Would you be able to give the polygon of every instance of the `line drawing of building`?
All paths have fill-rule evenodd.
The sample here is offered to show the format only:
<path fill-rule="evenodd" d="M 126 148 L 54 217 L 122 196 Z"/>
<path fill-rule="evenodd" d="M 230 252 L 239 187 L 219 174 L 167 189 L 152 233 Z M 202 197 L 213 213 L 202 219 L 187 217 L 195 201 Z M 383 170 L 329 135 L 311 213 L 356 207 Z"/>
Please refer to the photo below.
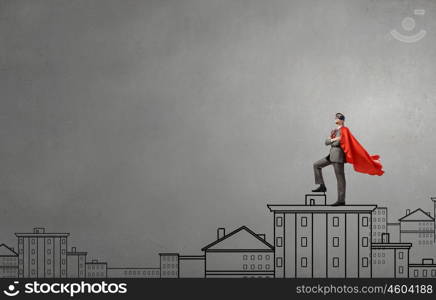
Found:
<path fill-rule="evenodd" d="M 161 278 L 179 278 L 179 254 L 177 253 L 159 253 L 160 259 Z"/>
<path fill-rule="evenodd" d="M 14 278 L 18 277 L 18 253 L 15 252 L 14 249 L 4 244 L 0 244 L 0 278 Z"/>
<path fill-rule="evenodd" d="M 257 234 L 246 226 L 242 226 L 225 235 L 225 228 L 218 228 L 217 233 L 217 239 L 213 242 L 200 249 L 205 252 L 205 273 L 204 277 L 208 278 L 237 277 L 241 278 L 248 277 L 274 277 L 274 266 L 273 262 L 274 252 L 274 247 L 266 241 L 264 234 Z"/>
<path fill-rule="evenodd" d="M 422 263 L 414 263 L 409 265 L 409 277 L 412 278 L 427 278 L 429 277 L 436 278 L 436 265 L 434 262 L 433 258 L 428 258 L 430 259 L 422 259 Z"/>
<path fill-rule="evenodd" d="M 18 239 L 18 276 L 26 278 L 67 278 L 67 256 L 66 252 L 67 248 L 67 240 L 69 233 L 45 233 L 45 228 L 41 228 L 35 227 L 32 233 L 15 233 Z"/>
<path fill-rule="evenodd" d="M 371 277 L 371 235 L 372 212 L 377 205 L 349 205 L 345 206 L 305 205 L 292 204 L 278 205 L 269 204 L 268 207 L 274 216 L 275 266 L 275 278 L 327 277 Z"/>
<path fill-rule="evenodd" d="M 86 262 L 85 265 L 86 274 L 86 278 L 107 278 L 107 262 L 101 262 L 96 259 L 94 259 L 89 262 Z"/>
<path fill-rule="evenodd" d="M 67 252 L 67 277 L 70 278 L 85 278 L 86 276 L 86 260 L 87 252 L 81 251 L 76 251 L 76 247 L 71 247 L 71 251 Z"/>
<path fill-rule="evenodd" d="M 107 277 L 110 278 L 160 278 L 160 268 L 144 267 L 108 267 L 107 270 Z"/>
<path fill-rule="evenodd" d="M 406 210 L 406 215 L 399 219 L 400 225 L 400 242 L 408 242 L 414 244 L 410 252 L 410 258 L 411 262 L 415 263 L 425 256 L 429 254 L 429 249 L 434 248 L 434 217 L 431 216 L 430 213 L 425 212 L 420 208 L 413 211 Z"/>
<path fill-rule="evenodd" d="M 375 204 L 363 205 L 328 206 L 325 192 L 304 195 L 304 204 L 267 204 L 267 208 L 273 213 L 273 243 L 268 243 L 265 234 L 258 234 L 244 225 L 226 234 L 226 229 L 222 227 L 217 229 L 216 240 L 201 248 L 202 255 L 184 255 L 174 252 L 159 253 L 159 264 L 155 267 L 111 267 L 105 262 L 94 259 L 87 261 L 87 252 L 78 250 L 74 247 L 67 251 L 69 233 L 47 232 L 41 227 L 34 227 L 32 232 L 15 233 L 18 241 L 18 251 L 4 244 L 0 244 L 0 277 L 7 278 L 192 278 L 235 277 L 302 278 L 306 277 L 327 278 L 347 278 L 351 277 L 364 278 L 417 278 L 436 277 L 435 217 L 436 209 L 436 197 L 430 197 L 433 205 L 433 216 L 422 209 L 406 210 L 406 214 L 395 222 L 388 222 L 388 207 L 380 207 Z"/>
<path fill-rule="evenodd" d="M 387 232 L 387 226 L 388 212 L 387 207 L 376 207 L 372 213 L 372 241 L 375 242 L 381 242 L 382 240 L 382 235 Z"/>

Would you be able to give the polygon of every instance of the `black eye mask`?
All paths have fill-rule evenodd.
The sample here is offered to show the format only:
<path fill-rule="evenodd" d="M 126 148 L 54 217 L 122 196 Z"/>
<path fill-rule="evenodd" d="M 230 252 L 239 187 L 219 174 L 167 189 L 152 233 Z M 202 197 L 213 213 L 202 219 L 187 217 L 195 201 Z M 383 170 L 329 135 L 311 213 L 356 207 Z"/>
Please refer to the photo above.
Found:
<path fill-rule="evenodd" d="M 344 121 L 345 120 L 345 116 L 341 114 L 336 114 L 336 117 L 339 119 Z"/>

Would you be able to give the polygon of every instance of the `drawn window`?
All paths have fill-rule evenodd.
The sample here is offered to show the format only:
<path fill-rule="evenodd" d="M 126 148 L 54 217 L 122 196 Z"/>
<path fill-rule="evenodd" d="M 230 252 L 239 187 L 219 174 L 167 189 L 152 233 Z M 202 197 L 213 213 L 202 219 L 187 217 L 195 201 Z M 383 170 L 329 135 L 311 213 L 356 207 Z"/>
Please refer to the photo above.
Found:
<path fill-rule="evenodd" d="M 301 226 L 303 227 L 307 227 L 307 217 L 301 217 Z"/>
<path fill-rule="evenodd" d="M 277 237 L 276 240 L 276 246 L 278 247 L 282 247 L 282 237 Z"/>
<path fill-rule="evenodd" d="M 262 269 L 262 265 L 260 263 L 258 266 L 259 271 L 260 270 Z"/>
<path fill-rule="evenodd" d="M 436 270 L 432 270 L 431 272 L 431 276 L 434 277 L 436 277 Z"/>
<path fill-rule="evenodd" d="M 400 251 L 399 254 L 399 259 L 403 259 L 404 255 L 402 251 Z"/>
<path fill-rule="evenodd" d="M 31 240 L 31 244 L 35 244 L 35 239 L 32 238 Z"/>
<path fill-rule="evenodd" d="M 265 267 L 265 269 L 269 270 L 270 269 L 270 265 L 268 263 Z"/>
<path fill-rule="evenodd" d="M 276 225 L 277 227 L 281 227 L 282 225 L 282 220 L 283 218 L 279 216 L 277 217 L 276 218 Z"/>
<path fill-rule="evenodd" d="M 270 258 L 270 255 L 266 255 L 265 258 L 267 260 L 271 259 Z"/>
<path fill-rule="evenodd" d="M 307 247 L 307 237 L 301 237 L 301 247 Z"/>
<path fill-rule="evenodd" d="M 283 258 L 279 257 L 277 258 L 276 259 L 276 266 L 278 267 L 282 267 L 282 259 Z"/>
<path fill-rule="evenodd" d="M 255 269 L 255 265 L 253 264 L 251 264 L 250 267 L 253 271 Z"/>
<path fill-rule="evenodd" d="M 339 257 L 333 257 L 333 266 L 334 268 L 338 268 L 339 266 Z"/>
<path fill-rule="evenodd" d="M 414 277 L 418 277 L 419 275 L 419 271 L 418 270 L 414 270 Z"/>
<path fill-rule="evenodd" d="M 362 246 L 364 247 L 368 247 L 368 237 L 363 237 L 362 240 Z"/>
<path fill-rule="evenodd" d="M 250 258 L 251 260 L 255 260 L 255 255 L 251 255 Z"/>
<path fill-rule="evenodd" d="M 338 227 L 339 225 L 339 218 L 337 217 L 333 217 L 333 227 Z"/>
<path fill-rule="evenodd" d="M 248 258 L 248 256 L 247 255 L 243 255 L 243 260 L 247 260 Z"/>
<path fill-rule="evenodd" d="M 404 270 L 403 266 L 400 266 L 399 269 L 399 274 L 403 274 Z"/>
<path fill-rule="evenodd" d="M 362 226 L 367 227 L 368 225 L 368 217 L 363 217 L 362 220 Z"/>
<path fill-rule="evenodd" d="M 247 270 L 248 269 L 248 265 L 246 264 L 244 264 L 243 267 L 244 270 Z"/>
<path fill-rule="evenodd" d="M 307 267 L 307 257 L 302 257 L 301 260 L 301 267 L 305 267 L 303 268 Z"/>
<path fill-rule="evenodd" d="M 262 255 L 258 255 L 258 260 L 262 260 Z"/>
<path fill-rule="evenodd" d="M 363 257 L 362 260 L 362 267 L 368 267 L 368 258 L 367 257 Z"/>
<path fill-rule="evenodd" d="M 339 247 L 339 237 L 333 237 L 333 247 Z"/>

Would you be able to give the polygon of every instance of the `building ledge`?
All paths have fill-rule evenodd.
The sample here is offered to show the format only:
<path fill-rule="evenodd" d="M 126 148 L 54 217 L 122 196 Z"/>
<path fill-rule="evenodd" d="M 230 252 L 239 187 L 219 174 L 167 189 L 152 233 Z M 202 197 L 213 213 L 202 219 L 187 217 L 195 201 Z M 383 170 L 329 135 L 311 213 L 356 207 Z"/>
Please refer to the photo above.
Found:
<path fill-rule="evenodd" d="M 377 205 L 350 205 L 340 206 L 318 205 L 298 205 L 288 204 L 284 205 L 278 204 L 268 204 L 267 206 L 271 212 L 291 212 L 296 213 L 294 212 L 303 213 L 359 213 L 363 212 L 370 213 L 377 208 Z"/>
<path fill-rule="evenodd" d="M 408 249 L 412 247 L 412 243 L 374 243 L 374 241 L 371 245 L 371 248 L 374 249 L 400 249 L 398 248 Z"/>

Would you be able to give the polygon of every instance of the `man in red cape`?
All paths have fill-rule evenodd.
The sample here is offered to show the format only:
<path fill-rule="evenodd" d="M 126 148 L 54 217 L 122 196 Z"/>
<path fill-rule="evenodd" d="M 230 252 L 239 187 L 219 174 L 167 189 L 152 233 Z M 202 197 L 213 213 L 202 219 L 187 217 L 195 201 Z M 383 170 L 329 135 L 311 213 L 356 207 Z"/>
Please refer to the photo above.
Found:
<path fill-rule="evenodd" d="M 338 112 L 336 115 L 335 121 L 337 128 L 331 131 L 330 136 L 326 139 L 325 144 L 331 146 L 329 155 L 321 159 L 314 163 L 315 184 L 319 184 L 319 187 L 311 191 L 314 192 L 325 192 L 327 191 L 322 174 L 322 168 L 323 168 L 331 164 L 333 165 L 337 181 L 338 201 L 331 206 L 336 206 L 345 205 L 345 199 L 346 183 L 344 169 L 344 164 L 348 162 L 352 164 L 355 171 L 371 175 L 376 175 L 380 176 L 384 173 L 382 165 L 379 159 L 379 155 L 369 155 L 367 151 L 361 146 L 357 139 L 353 136 L 348 128 L 344 126 L 345 116 Z"/>

